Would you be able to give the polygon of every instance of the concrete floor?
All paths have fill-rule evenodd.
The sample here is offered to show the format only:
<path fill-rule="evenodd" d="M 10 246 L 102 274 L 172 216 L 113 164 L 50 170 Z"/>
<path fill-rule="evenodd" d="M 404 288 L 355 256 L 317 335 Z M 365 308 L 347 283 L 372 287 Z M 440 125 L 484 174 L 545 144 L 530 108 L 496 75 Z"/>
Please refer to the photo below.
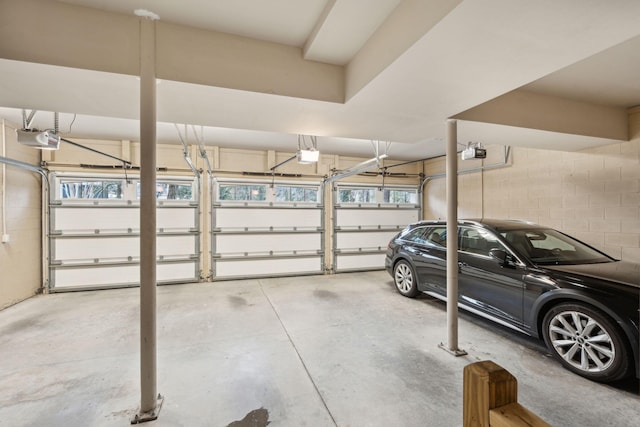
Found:
<path fill-rule="evenodd" d="M 412 300 L 399 296 L 386 272 L 363 273 L 166 286 L 158 288 L 158 391 L 166 397 L 158 420 L 142 425 L 161 426 L 263 427 L 269 426 L 462 426 L 462 378 L 464 365 L 489 358 L 509 370 L 519 380 L 519 401 L 554 426 L 635 426 L 640 414 L 639 388 L 635 379 L 611 386 L 593 383 L 562 369 L 538 342 L 469 315 L 460 315 L 460 346 L 470 354 L 457 359 L 436 346 L 446 339 L 446 306 L 427 297 Z M 138 288 L 38 296 L 0 312 L 0 426 L 126 426 L 139 406 Z"/>

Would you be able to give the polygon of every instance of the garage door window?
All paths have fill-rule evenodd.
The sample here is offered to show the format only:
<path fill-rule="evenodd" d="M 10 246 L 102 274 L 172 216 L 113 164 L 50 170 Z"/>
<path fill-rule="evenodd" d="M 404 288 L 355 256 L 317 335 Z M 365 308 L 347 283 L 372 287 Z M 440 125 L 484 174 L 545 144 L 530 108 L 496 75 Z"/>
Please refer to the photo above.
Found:
<path fill-rule="evenodd" d="M 395 189 L 383 189 L 383 203 L 400 204 L 417 204 L 417 190 Z"/>
<path fill-rule="evenodd" d="M 192 184 L 184 182 L 172 182 L 158 181 L 156 184 L 156 198 L 159 200 L 193 200 L 193 191 Z M 137 186 L 137 198 L 140 199 L 140 184 L 138 181 Z"/>
<path fill-rule="evenodd" d="M 61 180 L 60 185 L 60 199 L 123 199 L 123 182 L 120 180 L 83 180 Z"/>
<path fill-rule="evenodd" d="M 318 187 L 289 186 L 277 185 L 275 188 L 275 202 L 318 202 Z"/>
<path fill-rule="evenodd" d="M 266 185 L 253 185 L 231 184 L 222 184 L 219 188 L 219 200 L 223 201 L 265 201 L 267 192 L 266 189 Z"/>
<path fill-rule="evenodd" d="M 340 203 L 376 203 L 376 188 L 343 188 L 338 189 L 338 198 Z"/>

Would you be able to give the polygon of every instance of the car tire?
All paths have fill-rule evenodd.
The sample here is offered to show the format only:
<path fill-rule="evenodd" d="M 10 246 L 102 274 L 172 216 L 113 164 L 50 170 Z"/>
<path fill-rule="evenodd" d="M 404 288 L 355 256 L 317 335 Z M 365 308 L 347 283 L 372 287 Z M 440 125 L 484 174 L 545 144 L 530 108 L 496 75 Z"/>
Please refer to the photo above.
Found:
<path fill-rule="evenodd" d="M 543 321 L 543 337 L 549 351 L 568 369 L 586 378 L 600 382 L 612 382 L 625 377 L 629 370 L 630 364 L 629 352 L 622 334 L 610 318 L 592 307 L 578 303 L 564 303 L 553 307 L 545 315 Z"/>
<path fill-rule="evenodd" d="M 417 277 L 411 265 L 407 261 L 401 260 L 395 264 L 393 273 L 394 283 L 399 293 L 404 296 L 414 298 L 420 293 L 417 286 Z"/>

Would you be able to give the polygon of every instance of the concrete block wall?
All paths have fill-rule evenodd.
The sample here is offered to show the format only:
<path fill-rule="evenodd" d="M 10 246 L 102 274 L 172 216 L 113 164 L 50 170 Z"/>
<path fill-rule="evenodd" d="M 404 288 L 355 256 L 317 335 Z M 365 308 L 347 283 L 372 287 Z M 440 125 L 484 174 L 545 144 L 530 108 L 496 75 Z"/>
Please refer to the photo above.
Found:
<path fill-rule="evenodd" d="M 502 170 L 486 172 L 487 180 L 484 190 L 486 196 L 485 213 L 487 217 L 504 216 L 526 219 L 560 229 L 600 248 L 616 258 L 640 261 L 640 158 L 640 141 L 635 141 L 605 146 L 574 153 L 563 153 L 519 148 L 514 150 L 513 167 Z"/>
<path fill-rule="evenodd" d="M 464 218 L 480 217 L 493 218 L 510 218 L 528 220 L 559 229 L 601 249 L 615 258 L 640 262 L 640 137 L 629 141 L 576 152 L 565 152 L 513 147 L 509 165 L 503 168 L 474 173 L 460 176 L 459 187 L 459 217 Z M 446 218 L 446 197 L 444 179 L 435 179 L 425 187 L 425 218 Z M 425 165 L 427 176 L 440 169 L 445 159 L 436 159 Z M 469 168 L 467 162 L 459 161 L 459 169 Z M 500 152 L 502 147 L 489 147 L 489 151 Z M 487 159 L 486 164 L 492 163 Z"/>

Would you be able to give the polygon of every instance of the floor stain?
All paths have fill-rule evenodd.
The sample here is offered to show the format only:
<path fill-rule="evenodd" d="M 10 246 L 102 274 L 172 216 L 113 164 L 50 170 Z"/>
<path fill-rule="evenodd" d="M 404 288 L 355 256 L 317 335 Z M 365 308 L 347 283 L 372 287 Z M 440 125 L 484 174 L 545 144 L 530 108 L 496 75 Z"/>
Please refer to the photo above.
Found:
<path fill-rule="evenodd" d="M 313 294 L 316 297 L 324 299 L 338 299 L 339 295 L 333 292 L 326 290 L 318 289 L 320 290 L 314 290 Z"/>
<path fill-rule="evenodd" d="M 3 336 L 15 333 L 24 333 L 25 331 L 34 330 L 42 323 L 37 319 L 27 318 L 29 319 L 24 319 L 15 321 L 1 327 L 0 328 Z"/>
<path fill-rule="evenodd" d="M 234 296 L 227 296 L 228 300 L 233 307 L 238 308 L 244 307 L 248 305 L 246 299 L 242 297 Z"/>
<path fill-rule="evenodd" d="M 269 413 L 267 409 L 262 408 L 250 411 L 243 419 L 238 421 L 234 421 L 226 426 L 228 427 L 265 427 L 270 424 L 269 417 Z"/>

